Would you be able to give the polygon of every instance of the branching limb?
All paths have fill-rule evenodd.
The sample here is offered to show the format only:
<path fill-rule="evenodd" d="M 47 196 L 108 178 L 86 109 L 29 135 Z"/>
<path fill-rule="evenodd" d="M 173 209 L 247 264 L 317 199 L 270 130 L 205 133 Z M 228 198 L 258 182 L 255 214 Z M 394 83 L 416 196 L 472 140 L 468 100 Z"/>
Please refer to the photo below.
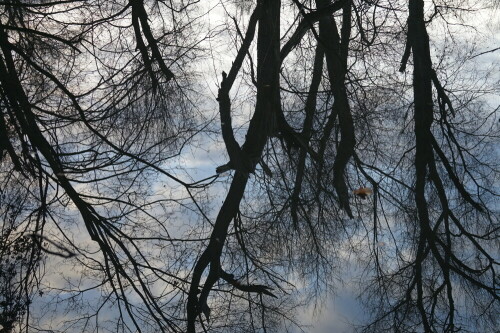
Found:
<path fill-rule="evenodd" d="M 257 5 L 250 18 L 249 25 L 245 37 L 236 57 L 232 65 L 228 76 L 224 71 L 217 99 L 219 103 L 219 110 L 221 122 L 221 126 L 222 134 L 230 160 L 230 162 L 216 169 L 216 173 L 221 173 L 231 169 L 235 169 L 244 172 L 251 172 L 252 166 L 248 157 L 242 151 L 240 146 L 234 137 L 231 118 L 231 108 L 229 92 L 242 65 L 245 57 L 249 53 L 249 48 L 254 38 L 256 27 L 260 13 L 260 5 Z"/>

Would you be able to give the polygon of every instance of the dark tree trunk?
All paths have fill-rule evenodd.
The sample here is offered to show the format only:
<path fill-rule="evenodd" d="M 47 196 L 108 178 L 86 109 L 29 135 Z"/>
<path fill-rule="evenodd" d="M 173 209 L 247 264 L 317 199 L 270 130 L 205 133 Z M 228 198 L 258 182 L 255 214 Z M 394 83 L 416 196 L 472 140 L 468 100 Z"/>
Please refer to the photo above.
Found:
<path fill-rule="evenodd" d="M 420 313 L 425 332 L 433 332 L 426 314 L 424 299 L 422 265 L 427 242 L 432 235 L 428 210 L 428 204 L 425 195 L 425 188 L 429 165 L 433 159 L 433 153 L 431 143 L 431 127 L 433 120 L 432 72 L 429 44 L 429 37 L 426 30 L 424 19 L 424 0 L 410 0 L 409 5 L 408 34 L 408 43 L 413 53 L 413 60 L 414 64 L 413 75 L 414 109 L 414 116 L 416 144 L 415 167 L 416 176 L 415 193 L 415 198 L 420 228 L 419 244 L 415 266 L 415 275 L 417 290 L 417 308 Z"/>
<path fill-rule="evenodd" d="M 336 154 L 333 169 L 334 175 L 334 186 L 338 196 L 341 208 L 344 209 L 351 218 L 353 217 L 349 203 L 349 195 L 345 177 L 345 171 L 348 163 L 354 153 L 354 148 L 356 143 L 353 119 L 348 101 L 345 83 L 347 68 L 348 47 L 349 43 L 351 27 L 351 1 L 347 1 L 343 6 L 343 20 L 342 29 L 340 35 L 333 17 L 323 17 L 319 20 L 320 40 L 319 42 L 324 44 L 325 54 L 329 80 L 331 89 L 334 96 L 334 103 L 332 113 L 325 130 L 324 138 L 324 142 L 326 142 L 332 131 L 335 118 L 338 117 L 341 137 Z M 318 10 L 329 6 L 329 1 L 321 0 L 316 0 Z"/>
<path fill-rule="evenodd" d="M 197 261 L 194 268 L 187 303 L 187 332 L 192 333 L 196 331 L 196 319 L 202 311 L 208 319 L 210 311 L 207 304 L 209 294 L 214 284 L 221 278 L 222 270 L 220 266 L 220 259 L 230 224 L 238 212 L 240 203 L 249 177 L 249 172 L 253 172 L 261 156 L 264 147 L 269 136 L 276 128 L 276 116 L 280 110 L 279 80 L 280 60 L 280 10 L 281 4 L 279 0 L 261 0 L 258 5 L 260 9 L 259 27 L 257 43 L 257 98 L 255 111 L 250 123 L 245 142 L 242 147 L 242 155 L 250 161 L 251 165 L 245 170 L 236 170 L 229 191 L 216 219 L 209 243 L 207 247 Z M 208 266 L 210 266 L 208 275 L 203 286 L 200 285 L 202 277 Z"/>

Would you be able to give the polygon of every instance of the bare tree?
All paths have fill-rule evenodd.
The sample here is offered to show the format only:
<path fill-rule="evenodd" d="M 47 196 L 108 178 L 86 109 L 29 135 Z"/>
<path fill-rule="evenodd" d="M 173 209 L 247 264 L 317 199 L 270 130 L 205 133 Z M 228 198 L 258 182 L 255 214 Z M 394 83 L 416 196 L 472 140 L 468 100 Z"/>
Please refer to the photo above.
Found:
<path fill-rule="evenodd" d="M 146 210 L 164 206 L 169 199 L 149 200 L 150 189 L 146 183 L 153 173 L 159 173 L 187 188 L 199 186 L 184 182 L 160 166 L 179 154 L 185 143 L 198 129 L 189 94 L 184 88 L 188 80 L 189 66 L 186 59 L 195 57 L 196 40 L 184 38 L 192 28 L 192 20 L 186 18 L 192 4 L 188 2 L 167 3 L 138 1 L 105 3 L 98 1 L 33 2 L 6 1 L 1 3 L 0 46 L 1 50 L 0 69 L 2 188 L 6 190 L 16 183 L 21 213 L 11 222 L 3 221 L 5 230 L 11 224 L 20 226 L 40 237 L 64 242 L 67 249 L 80 257 L 84 265 L 98 264 L 85 249 L 75 244 L 73 233 L 67 233 L 65 210 L 75 207 L 86 230 L 102 254 L 98 267 L 102 279 L 111 285 L 111 292 L 139 329 L 125 291 L 130 289 L 137 293 L 160 327 L 176 327 L 166 316 L 142 276 L 150 266 L 135 238 L 134 225 L 141 222 L 140 213 L 147 218 L 152 216 Z M 38 274 L 29 268 L 27 280 L 37 279 Z M 32 256 L 40 251 L 38 247 L 21 255 Z M 161 227 L 163 221 L 153 216 L 152 221 Z"/>
<path fill-rule="evenodd" d="M 472 14 L 475 7 L 447 2 L 339 0 L 218 2 L 227 26 L 204 34 L 197 21 L 212 17 L 212 8 L 203 13 L 196 1 L 132 1 L 2 2 L 0 33 L 1 181 L 4 188 L 18 187 L 23 211 L 11 222 L 33 235 L 22 255 L 36 253 L 29 265 L 38 267 L 41 253 L 61 257 L 79 274 L 79 279 L 68 279 L 63 287 L 40 287 L 68 307 L 67 318 L 51 322 L 61 330 L 163 331 L 172 332 L 268 332 L 301 329 L 293 311 L 337 288 L 336 281 L 350 272 L 353 256 L 365 267 L 359 287 L 372 316 L 360 323 L 365 331 L 424 332 L 495 331 L 498 303 L 498 161 L 498 117 L 484 97 L 499 90 L 485 90 L 497 77 L 465 81 L 467 64 L 491 49 L 463 54 L 457 46 L 434 54 L 430 49 L 447 41 L 433 43 L 433 29 L 451 37 L 469 28 L 449 19 Z M 201 64 L 202 42 L 232 41 L 235 51 L 225 70 L 214 74 L 221 79 L 216 97 L 221 135 L 227 161 L 204 180 L 193 179 L 186 170 L 171 165 L 186 147 L 196 149 L 196 134 L 204 141 L 210 118 L 198 111 L 202 98 L 193 74 Z M 20 329 L 45 328 L 42 314 Z M 454 56 L 461 61 L 448 66 L 443 57 Z M 108 306 L 116 311 L 110 320 L 105 314 Z M 222 204 L 213 198 L 225 190 Z M 82 226 L 88 238 L 73 231 Z M 28 295 L 39 284 L 30 284 Z M 92 307 L 85 295 L 93 295 Z"/>

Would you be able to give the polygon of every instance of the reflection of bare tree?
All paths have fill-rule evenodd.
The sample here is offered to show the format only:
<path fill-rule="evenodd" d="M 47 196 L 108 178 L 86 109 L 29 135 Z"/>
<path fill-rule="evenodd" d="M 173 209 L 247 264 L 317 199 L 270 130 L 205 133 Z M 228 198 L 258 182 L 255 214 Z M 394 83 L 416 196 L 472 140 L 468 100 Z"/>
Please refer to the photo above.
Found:
<path fill-rule="evenodd" d="M 79 268 L 99 280 L 110 284 L 103 302 L 116 302 L 122 318 L 127 318 L 127 325 L 140 327 L 137 321 L 142 309 L 147 309 L 156 324 L 162 327 L 175 326 L 152 291 L 149 278 L 151 274 L 165 281 L 177 282 L 176 269 L 164 272 L 145 257 L 146 249 L 139 245 L 142 236 L 158 235 L 157 230 L 164 230 L 162 218 L 151 216 L 150 209 L 164 210 L 169 204 L 170 198 L 148 199 L 152 192 L 151 173 L 159 173 L 185 188 L 203 187 L 205 183 L 192 184 L 182 181 L 163 167 L 168 160 L 177 156 L 188 139 L 199 130 L 193 115 L 189 93 L 184 87 L 188 81 L 188 58 L 194 59 L 196 45 L 188 34 L 192 27 L 192 20 L 178 15 L 190 12 L 192 2 L 168 3 L 134 0 L 115 3 L 68 1 L 52 3 L 9 1 L 1 4 L 0 25 L 0 107 L 1 189 L 7 189 L 15 184 L 19 189 L 17 205 L 23 213 L 15 217 L 15 225 L 36 236 L 28 239 L 35 251 L 72 258 Z M 97 247 L 82 246 L 75 240 L 81 236 L 69 227 L 75 224 L 75 210 L 80 214 L 79 221 Z M 22 282 L 38 276 L 32 270 L 25 271 L 24 254 L 22 260 L 14 263 Z M 130 299 L 136 297 L 142 300 L 141 310 L 137 310 Z M 31 284 L 23 287 L 23 307 Z M 137 232 L 137 225 L 143 225 L 147 229 Z M 74 291 L 70 282 L 67 290 Z M 19 315 L 25 308 L 15 310 Z M 100 253 L 96 262 L 96 248 Z M 26 234 L 20 231 L 18 237 Z"/>
<path fill-rule="evenodd" d="M 388 308 L 372 326 L 381 329 L 388 328 L 396 323 L 399 330 L 422 329 L 426 332 L 456 332 L 470 325 L 461 315 L 465 309 L 464 301 L 473 303 L 477 321 L 471 325 L 484 330 L 494 329 L 487 314 L 499 310 L 498 267 L 498 258 L 491 252 L 497 241 L 498 217 L 486 203 L 490 194 L 480 179 L 483 175 L 485 164 L 477 159 L 472 161 L 465 156 L 471 154 L 460 128 L 453 119 L 458 116 L 450 97 L 450 91 L 443 87 L 433 66 L 431 59 L 429 36 L 426 27 L 423 0 L 412 0 L 409 4 L 406 44 L 400 71 L 404 72 L 411 53 L 413 57 L 413 81 L 415 151 L 414 164 L 415 176 L 412 188 L 415 206 L 405 212 L 413 229 L 410 233 L 413 250 L 405 264 L 387 274 L 385 269 L 380 269 L 379 284 L 396 298 L 384 300 Z M 483 140 L 473 132 L 467 138 L 474 141 Z M 437 99 L 437 111 L 433 106 Z"/>
<path fill-rule="evenodd" d="M 228 75 L 224 74 L 219 96 L 222 133 L 230 161 L 218 170 L 236 169 L 235 177 L 215 224 L 210 242 L 195 266 L 188 312 L 192 311 L 191 321 L 201 313 L 209 325 L 210 308 L 207 298 L 216 281 L 224 280 L 237 289 L 244 290 L 224 277 L 238 271 L 249 280 L 268 281 L 269 286 L 281 286 L 283 276 L 292 272 L 316 287 L 312 292 L 317 294 L 329 287 L 334 266 L 341 264 L 344 251 L 363 253 L 363 261 L 373 265 L 373 282 L 364 293 L 374 312 L 373 323 L 366 330 L 396 330 L 453 331 L 470 324 L 462 315 L 465 309 L 456 304 L 473 295 L 468 299 L 478 305 L 482 327 L 491 330 L 492 320 L 488 318 L 498 307 L 495 257 L 491 253 L 498 236 L 496 232 L 497 216 L 481 202 L 490 196 L 483 181 L 492 177 L 482 172 L 498 172 L 494 164 L 471 160 L 467 140 L 490 145 L 498 136 L 493 127 L 486 133 L 468 132 L 449 119 L 453 117 L 467 118 L 473 105 L 455 95 L 455 104 L 460 105 L 461 113 L 455 112 L 450 91 L 444 88 L 430 62 L 429 43 L 422 14 L 416 14 L 415 3 L 411 2 L 410 8 L 390 6 L 384 9 L 348 1 L 318 2 L 316 11 L 296 1 L 298 19 L 296 29 L 290 28 L 290 37 L 281 50 L 281 107 L 273 108 L 268 126 L 278 125 L 270 133 L 259 162 L 261 169 L 253 170 L 251 160 L 242 152 L 231 130 L 230 101 L 227 94 L 252 39 L 256 23 L 259 7 L 252 14 L 246 35 L 240 34 L 242 45 Z M 386 62 L 389 67 L 402 52 L 404 65 L 413 52 L 414 81 L 392 79 L 399 67 L 384 75 L 370 62 Z M 409 13 L 406 43 L 396 42 L 390 29 L 397 28 L 400 10 Z M 219 261 L 238 252 L 244 258 L 246 267 L 227 269 Z M 249 201 L 241 201 L 233 190 L 251 186 Z M 238 169 L 255 172 L 255 182 L 239 179 Z M 466 260 L 469 251 L 480 257 L 476 263 Z M 201 272 L 209 267 L 206 280 L 201 289 Z M 252 77 L 251 81 L 257 88 L 257 106 L 260 81 Z M 413 133 L 408 128 L 408 121 L 413 117 L 415 124 Z M 471 291 L 479 287 L 484 293 L 481 297 Z M 493 124 L 488 114 L 483 113 L 485 123 Z M 394 26 L 384 27 L 376 22 L 391 22 Z M 228 230 L 234 230 L 236 238 L 232 242 Z M 265 295 L 263 286 L 252 291 Z M 408 113 L 413 103 L 415 110 L 411 118 Z M 414 90 L 412 95 L 406 91 L 405 84 Z M 438 117 L 437 126 L 433 128 L 433 117 Z M 363 243 L 370 251 L 358 250 Z M 228 217 L 233 219 L 234 227 L 229 226 Z M 226 240 L 227 250 L 219 243 Z M 355 239 L 364 234 L 364 242 Z M 464 248 L 454 248 L 458 241 Z M 294 66 L 286 62 L 292 57 Z M 434 99 L 439 108 L 433 109 Z M 252 137 L 247 131 L 246 141 Z"/>
<path fill-rule="evenodd" d="M 467 3 L 345 0 L 287 1 L 219 1 L 227 26 L 206 32 L 201 22 L 204 16 L 196 1 L 120 1 L 8 2 L 0 4 L 0 189 L 7 194 L 0 208 L 5 221 L 1 261 L 6 297 L 17 301 L 2 300 L 4 331 L 19 318 L 36 329 L 47 329 L 46 318 L 60 331 L 105 329 L 120 332 L 152 331 L 173 332 L 270 332 L 298 326 L 294 310 L 337 288 L 337 280 L 356 258 L 365 267 L 360 286 L 371 316 L 366 332 L 393 331 L 455 332 L 462 330 L 494 332 L 498 309 L 498 161 L 498 118 L 485 101 L 488 93 L 498 94 L 488 77 L 477 79 L 468 64 L 482 53 L 453 46 L 431 53 L 439 34 L 455 38 L 467 28 L 450 23 Z M 198 110 L 206 106 L 194 75 L 207 51 L 203 49 L 205 37 L 235 57 L 215 76 L 221 79 L 217 97 L 220 129 Z M 64 318 L 24 316 L 37 284 L 40 253 L 61 259 L 67 278 L 45 288 L 47 306 L 64 308 Z M 183 166 L 171 167 L 183 153 L 212 148 L 196 140 L 199 133 L 222 138 L 227 159 L 210 177 L 194 181 Z"/>

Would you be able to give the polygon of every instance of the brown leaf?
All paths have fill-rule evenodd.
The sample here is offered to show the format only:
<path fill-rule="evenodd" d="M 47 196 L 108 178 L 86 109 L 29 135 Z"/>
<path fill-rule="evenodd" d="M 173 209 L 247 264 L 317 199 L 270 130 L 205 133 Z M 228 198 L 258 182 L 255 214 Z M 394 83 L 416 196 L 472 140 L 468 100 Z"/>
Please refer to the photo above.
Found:
<path fill-rule="evenodd" d="M 364 187 L 362 187 L 353 191 L 353 194 L 358 196 L 362 199 L 366 199 L 368 195 L 372 194 L 372 190 L 370 188 Z"/>

